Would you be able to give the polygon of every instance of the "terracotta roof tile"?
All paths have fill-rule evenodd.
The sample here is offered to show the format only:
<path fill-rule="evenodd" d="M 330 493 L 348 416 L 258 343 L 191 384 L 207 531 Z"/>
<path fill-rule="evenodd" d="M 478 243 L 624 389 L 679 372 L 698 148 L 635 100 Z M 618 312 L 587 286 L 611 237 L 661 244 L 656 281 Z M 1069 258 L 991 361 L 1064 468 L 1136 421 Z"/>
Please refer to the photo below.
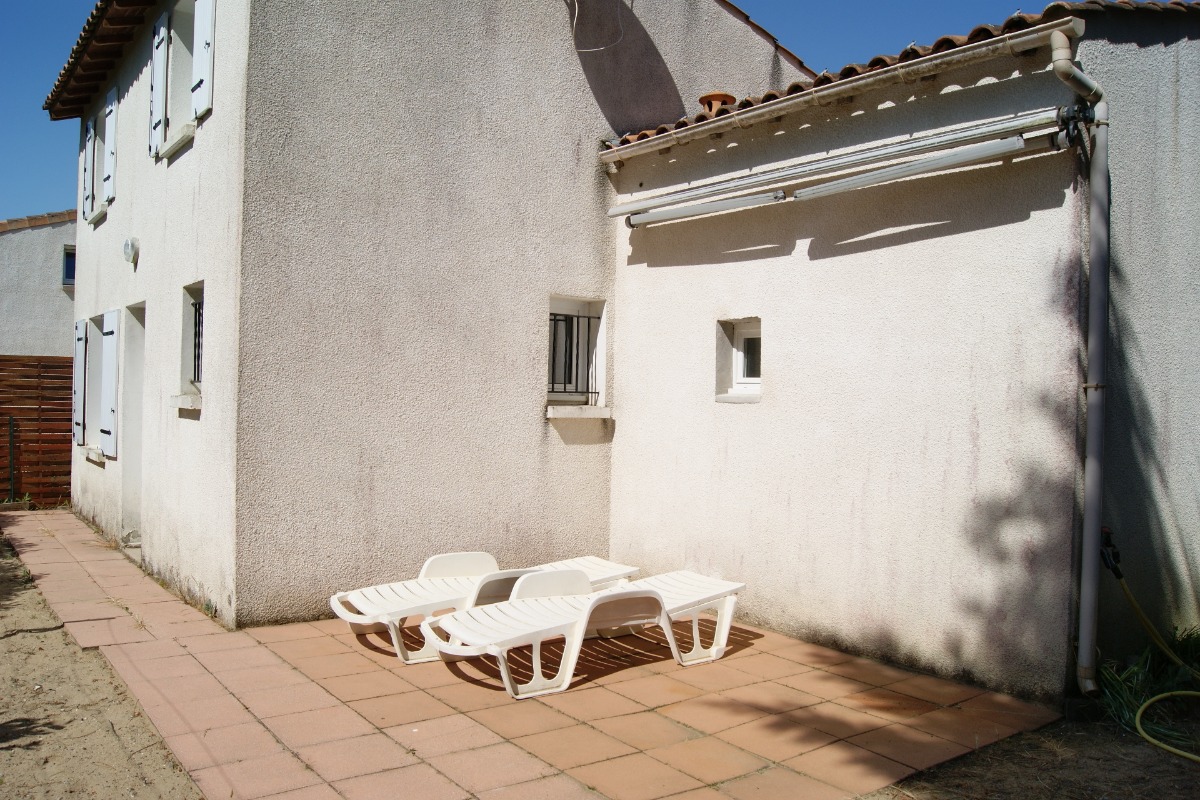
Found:
<path fill-rule="evenodd" d="M 717 115 L 754 108 L 786 96 L 857 77 L 921 58 L 1014 33 L 1072 16 L 1082 16 L 1092 13 L 1125 12 L 1200 13 L 1200 0 L 1168 0 L 1145 2 L 1130 0 L 1087 0 L 1083 2 L 1060 2 L 1049 3 L 1040 14 L 1014 14 L 998 25 L 991 24 L 979 25 L 965 35 L 946 35 L 927 46 L 911 45 L 896 55 L 880 54 L 866 63 L 847 64 L 836 73 L 825 72 L 815 75 L 810 83 L 800 82 L 791 84 L 784 93 L 770 91 L 760 96 L 747 97 L 736 103 L 723 106 Z M 604 143 L 606 150 L 700 123 L 713 118 L 706 111 L 696 115 L 682 118 L 672 125 L 627 134 L 616 141 Z"/>
<path fill-rule="evenodd" d="M 0 233 L 17 230 L 36 228 L 75 220 L 77 213 L 75 209 L 67 210 L 6 220 L 0 220 Z"/>

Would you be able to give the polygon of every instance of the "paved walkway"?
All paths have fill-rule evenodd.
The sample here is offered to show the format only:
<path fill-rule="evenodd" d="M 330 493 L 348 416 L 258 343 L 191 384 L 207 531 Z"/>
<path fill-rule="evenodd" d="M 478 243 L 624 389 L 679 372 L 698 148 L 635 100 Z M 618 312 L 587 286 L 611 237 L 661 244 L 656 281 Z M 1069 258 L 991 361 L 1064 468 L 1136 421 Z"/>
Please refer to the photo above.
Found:
<path fill-rule="evenodd" d="M 616 800 L 767 798 L 830 800 L 873 791 L 915 772 L 1057 718 L 1057 714 L 1003 695 L 912 673 L 747 626 L 735 625 L 729 654 L 717 663 L 682 669 L 660 643 L 647 635 L 589 642 L 579 668 L 580 677 L 566 693 L 517 702 L 509 698 L 485 661 L 405 666 L 396 659 L 386 638 L 355 636 L 337 619 L 229 632 L 166 591 L 68 512 L 0 512 L 0 523 L 53 609 L 82 648 L 99 647 L 186 770 L 208 798 L 378 798 L 567 800 L 606 797 Z"/>

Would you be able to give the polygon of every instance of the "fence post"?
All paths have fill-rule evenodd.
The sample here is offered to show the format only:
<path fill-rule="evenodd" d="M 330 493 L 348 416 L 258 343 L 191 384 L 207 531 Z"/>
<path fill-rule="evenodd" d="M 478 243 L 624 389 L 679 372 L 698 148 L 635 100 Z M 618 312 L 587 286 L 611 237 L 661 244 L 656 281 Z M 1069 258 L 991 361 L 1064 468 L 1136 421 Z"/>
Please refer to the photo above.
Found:
<path fill-rule="evenodd" d="M 8 501 L 11 503 L 15 502 L 16 497 L 15 468 L 15 460 L 16 456 L 15 447 L 15 419 L 11 414 L 8 418 L 8 437 L 9 459 L 9 481 L 10 485 Z"/>

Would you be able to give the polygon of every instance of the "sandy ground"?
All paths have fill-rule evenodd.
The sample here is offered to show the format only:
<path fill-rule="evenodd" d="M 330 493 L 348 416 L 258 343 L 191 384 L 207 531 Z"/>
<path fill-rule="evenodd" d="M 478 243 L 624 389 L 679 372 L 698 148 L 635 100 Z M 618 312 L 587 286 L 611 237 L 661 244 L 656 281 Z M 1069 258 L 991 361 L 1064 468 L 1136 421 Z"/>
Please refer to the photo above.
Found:
<path fill-rule="evenodd" d="M 184 800 L 203 797 L 179 765 L 98 651 L 81 651 L 30 582 L 26 571 L 7 543 L 0 538 L 0 797 L 16 800 L 27 798 L 166 798 Z"/>

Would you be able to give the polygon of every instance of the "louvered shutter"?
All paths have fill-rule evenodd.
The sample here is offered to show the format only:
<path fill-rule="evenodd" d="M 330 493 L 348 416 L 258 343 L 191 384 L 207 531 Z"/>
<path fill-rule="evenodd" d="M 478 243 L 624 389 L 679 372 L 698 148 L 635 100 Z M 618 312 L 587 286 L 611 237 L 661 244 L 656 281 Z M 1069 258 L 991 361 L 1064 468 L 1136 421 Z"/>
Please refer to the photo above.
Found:
<path fill-rule="evenodd" d="M 120 311 L 109 311 L 104 314 L 102 325 L 102 365 L 99 427 L 101 450 L 105 456 L 115 457 L 117 453 L 116 425 L 117 421 L 118 365 L 118 332 L 120 317 Z"/>
<path fill-rule="evenodd" d="M 93 213 L 95 201 L 93 183 L 95 139 L 95 119 L 88 119 L 85 124 L 84 149 L 82 186 L 82 211 L 85 219 Z"/>
<path fill-rule="evenodd" d="M 167 119 L 166 115 L 167 85 L 169 14 L 163 13 L 154 24 L 151 66 L 151 102 L 149 151 L 152 156 L 156 156 L 165 142 Z"/>
<path fill-rule="evenodd" d="M 73 365 L 72 418 L 72 433 L 74 441 L 78 446 L 84 444 L 85 431 L 84 426 L 85 388 L 87 344 L 87 320 L 75 321 L 74 333 L 75 337 Z"/>
<path fill-rule="evenodd" d="M 106 98 L 104 131 L 105 135 L 103 160 L 102 199 L 106 202 L 112 200 L 115 195 L 115 182 L 114 178 L 115 164 L 117 112 L 117 90 L 114 86 L 108 93 Z"/>
<path fill-rule="evenodd" d="M 196 0 L 195 7 L 191 86 L 191 109 L 193 118 L 198 119 L 212 109 L 213 54 L 213 43 L 215 27 L 214 0 Z"/>

